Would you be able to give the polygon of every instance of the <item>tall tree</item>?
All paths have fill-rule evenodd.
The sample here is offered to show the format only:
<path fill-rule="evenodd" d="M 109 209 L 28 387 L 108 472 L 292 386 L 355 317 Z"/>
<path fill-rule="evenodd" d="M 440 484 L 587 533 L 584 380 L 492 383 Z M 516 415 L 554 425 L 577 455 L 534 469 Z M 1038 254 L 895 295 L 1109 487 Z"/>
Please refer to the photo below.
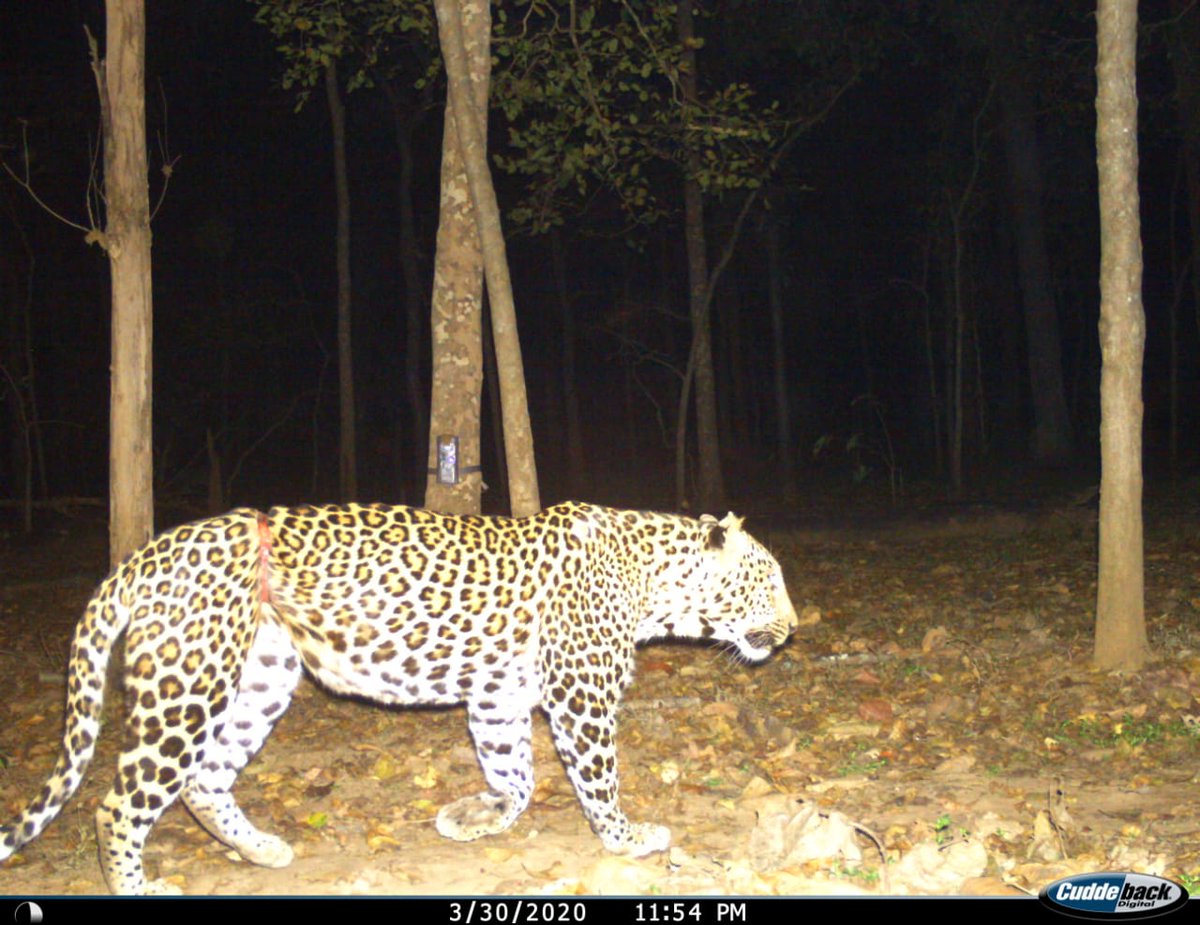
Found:
<path fill-rule="evenodd" d="M 149 538 L 153 531 L 152 430 L 152 308 L 151 243 L 144 90 L 145 13 L 143 0 L 106 0 L 105 55 L 101 60 L 96 42 L 92 41 L 92 66 L 99 94 L 102 122 L 106 223 L 104 232 L 96 236 L 108 254 L 111 272 L 112 354 L 110 418 L 110 557 L 114 565 Z"/>
<path fill-rule="evenodd" d="M 1196 322 L 1200 326 L 1200 5 L 1190 0 L 1172 0 L 1169 39 L 1170 56 L 1175 78 L 1177 108 L 1183 144 L 1182 149 L 1186 181 L 1186 211 L 1191 237 L 1191 281 Z"/>
<path fill-rule="evenodd" d="M 303 106 L 318 83 L 324 84 L 331 125 L 336 199 L 337 334 L 339 378 L 339 491 L 344 500 L 357 495 L 356 408 L 354 394 L 350 252 L 350 206 L 343 93 L 374 85 L 376 78 L 391 79 L 401 68 L 382 64 L 393 40 L 421 42 L 433 29 L 426 5 L 416 0 L 359 0 L 351 5 L 323 0 L 250 0 L 258 6 L 255 18 L 281 42 L 277 47 L 285 62 L 282 87 L 297 89 L 297 108 Z M 417 276 L 411 254 L 413 229 L 407 181 L 412 164 L 406 148 L 411 127 L 401 123 L 399 96 L 394 92 L 388 93 L 395 112 L 401 159 L 402 262 L 408 294 L 408 358 L 406 362 L 406 382 L 410 403 L 418 390 L 414 343 L 419 340 L 419 325 L 413 324 L 412 300 Z"/>
<path fill-rule="evenodd" d="M 627 0 L 618 3 L 532 2 L 527 14 L 502 21 L 497 101 L 510 122 L 508 153 L 497 159 L 503 169 L 527 179 L 525 200 L 510 214 L 537 234 L 561 223 L 571 203 L 589 203 L 597 190 L 616 197 L 629 232 L 655 222 L 670 211 L 654 190 L 667 185 L 678 190 L 683 213 L 691 341 L 676 422 L 676 490 L 683 502 L 688 413 L 694 391 L 700 462 L 697 505 L 707 509 L 719 509 L 724 496 L 711 331 L 711 310 L 714 285 L 733 250 L 749 206 L 778 161 L 778 154 L 809 120 L 781 118 L 775 105 L 758 106 L 753 89 L 742 80 L 702 89 L 698 78 L 696 50 L 704 44 L 695 27 L 696 7 L 692 0 L 673 5 Z M 709 267 L 704 195 L 744 190 L 743 206 L 713 268 Z"/>
<path fill-rule="evenodd" d="M 419 122 L 427 110 L 423 100 L 419 106 L 404 103 L 394 81 L 387 81 L 383 86 L 392 109 L 399 162 L 398 191 L 399 199 L 400 265 L 404 286 L 405 339 L 403 348 L 405 391 L 409 411 L 411 439 L 405 440 L 404 431 L 398 427 L 402 447 L 409 444 L 401 453 L 401 459 L 415 461 L 412 477 L 403 479 L 404 485 L 416 494 L 423 494 L 427 476 L 429 417 L 428 401 L 422 379 L 422 359 L 428 354 L 423 335 L 429 287 L 425 274 L 421 268 L 419 239 L 414 201 L 414 176 L 415 154 L 413 136 Z"/>
<path fill-rule="evenodd" d="M 1065 464 L 1071 456 L 1073 439 L 1062 372 L 1062 360 L 1057 307 L 1054 299 L 1043 204 L 1044 181 L 1034 106 L 1023 63 L 1016 59 L 1016 42 L 1006 43 L 1007 61 L 1001 66 L 997 86 L 1002 113 L 1001 126 L 1011 194 L 1009 198 L 1017 253 L 1017 267 L 1024 311 L 1031 397 L 1034 411 L 1033 454 L 1038 463 Z"/>
<path fill-rule="evenodd" d="M 4 293 L 5 304 L 0 305 L 0 312 L 7 314 L 7 322 L 0 330 L 0 387 L 11 423 L 7 461 L 0 457 L 0 473 L 4 473 L 4 462 L 8 462 L 9 484 L 20 497 L 24 533 L 32 533 L 35 469 L 40 476 L 42 494 L 46 493 L 45 463 L 35 384 L 36 370 L 33 340 L 33 299 L 36 259 L 28 237 L 6 188 L 0 192 L 0 201 L 9 220 L 2 225 L 11 232 L 12 238 L 0 237 L 5 246 L 0 247 L 0 292 Z"/>
<path fill-rule="evenodd" d="M 691 123 L 700 118 L 694 12 L 693 0 L 679 0 L 677 7 L 677 33 L 681 53 L 679 79 L 683 105 L 684 170 L 683 175 L 684 233 L 687 257 L 689 304 L 692 340 L 688 369 L 694 381 L 699 461 L 698 506 L 703 510 L 718 510 L 725 505 L 725 490 L 720 457 L 720 442 L 717 415 L 716 381 L 713 362 L 710 285 L 701 180 L 703 147 L 690 141 L 697 134 Z"/>
<path fill-rule="evenodd" d="M 762 220 L 767 256 L 768 296 L 773 344 L 772 360 L 773 384 L 775 396 L 775 448 L 777 460 L 777 474 L 784 504 L 793 504 L 797 495 L 797 486 L 788 383 L 784 297 L 784 275 L 780 234 L 780 221 L 777 215 L 769 214 Z"/>
<path fill-rule="evenodd" d="M 430 508 L 449 513 L 479 513 L 482 490 L 480 428 L 480 403 L 483 377 L 482 326 L 483 260 L 474 203 L 469 188 L 456 120 L 460 117 L 448 98 L 444 118 L 440 189 L 440 203 L 433 276 L 431 329 L 432 371 L 429 452 L 429 476 L 424 503 Z M 490 70 L 489 54 L 490 10 L 487 0 L 473 0 L 462 9 L 462 33 L 473 100 L 464 117 L 478 120 L 479 133 L 484 134 Z M 439 447 L 442 455 L 454 451 L 458 482 L 439 477 Z"/>
<path fill-rule="evenodd" d="M 448 85 L 444 158 L 451 143 L 456 144 L 461 172 L 452 178 L 461 195 L 464 178 L 471 205 L 478 256 L 486 275 L 502 405 L 510 502 L 514 516 L 529 516 L 541 508 L 513 296 L 498 207 L 486 159 L 487 92 L 490 80 L 490 6 L 478 0 L 435 0 L 440 45 L 446 65 Z M 460 267 L 473 285 L 478 286 L 479 272 L 474 267 Z M 435 372 L 433 414 L 438 415 L 440 398 Z M 431 441 L 437 454 L 438 425 L 436 419 L 431 426 Z M 478 397 L 474 399 L 477 446 Z M 439 227 L 438 263 L 441 259 L 441 231 Z M 435 371 L 439 365 L 435 335 Z M 446 192 L 443 186 L 442 205 L 446 206 Z M 453 209 L 457 221 L 463 210 Z M 439 292 L 435 281 L 435 304 Z"/>
<path fill-rule="evenodd" d="M 1097 155 L 1101 236 L 1101 310 L 1099 327 L 1102 356 L 1101 395 L 1101 481 L 1098 586 L 1095 661 L 1101 668 L 1137 670 L 1148 656 L 1144 619 L 1141 429 L 1143 413 L 1141 382 L 1145 340 L 1138 179 L 1136 67 L 1137 0 L 1099 0 L 1097 7 Z"/>
<path fill-rule="evenodd" d="M 357 490 L 356 411 L 354 392 L 352 328 L 352 284 L 350 264 L 350 202 L 346 147 L 345 111 L 338 81 L 337 59 L 331 56 L 325 67 L 324 81 L 330 118 L 333 149 L 336 204 L 337 340 L 338 350 L 339 398 L 339 490 L 342 501 L 356 500 Z"/>
<path fill-rule="evenodd" d="M 577 376 L 577 349 L 578 327 L 576 315 L 575 293 L 568 283 L 567 259 L 561 229 L 555 228 L 550 233 L 550 248 L 555 289 L 561 317 L 561 344 L 560 361 L 563 417 L 566 434 L 567 485 L 572 497 L 585 497 L 589 494 L 591 482 L 589 475 L 587 457 L 584 450 L 582 416 L 580 406 Z"/>

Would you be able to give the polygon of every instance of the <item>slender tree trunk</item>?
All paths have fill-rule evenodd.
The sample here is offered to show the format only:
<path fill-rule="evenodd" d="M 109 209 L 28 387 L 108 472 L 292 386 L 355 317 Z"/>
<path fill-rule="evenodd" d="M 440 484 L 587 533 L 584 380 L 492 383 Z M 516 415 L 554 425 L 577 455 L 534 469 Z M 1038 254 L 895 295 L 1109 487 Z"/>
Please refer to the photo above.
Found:
<path fill-rule="evenodd" d="M 689 311 L 692 330 L 691 369 L 694 380 L 699 473 L 697 508 L 704 511 L 717 511 L 725 507 L 725 491 L 721 466 L 715 378 L 712 352 L 707 245 L 704 222 L 703 194 L 697 178 L 700 168 L 698 152 L 689 150 L 684 181 L 684 227 L 689 283 Z M 681 0 L 677 6 L 678 35 L 682 49 L 680 82 L 686 113 L 685 124 L 690 118 L 698 100 L 693 0 Z M 686 414 L 678 425 L 685 428 Z"/>
<path fill-rule="evenodd" d="M 1141 381 L 1145 336 L 1139 211 L 1136 74 L 1137 0 L 1099 0 L 1097 12 L 1097 153 L 1101 231 L 1101 307 L 1099 329 L 1102 354 L 1101 403 L 1101 480 L 1098 587 L 1095 659 L 1100 668 L 1138 670 L 1149 656 L 1144 619 L 1141 429 L 1143 413 Z"/>
<path fill-rule="evenodd" d="M 1185 177 L 1185 165 L 1181 158 L 1171 192 L 1168 218 L 1171 274 L 1173 279 L 1172 296 L 1168 314 L 1169 320 L 1169 451 L 1171 478 L 1177 482 L 1180 474 L 1180 310 L 1186 297 L 1184 293 L 1193 263 L 1186 254 L 1181 258 L 1179 250 L 1179 226 L 1177 211 L 1179 197 Z M 1200 239 L 1193 246 L 1200 246 Z"/>
<path fill-rule="evenodd" d="M 971 317 L 970 331 L 975 372 L 975 389 L 976 419 L 979 435 L 979 444 L 981 456 L 985 458 L 990 454 L 990 443 L 984 373 L 978 316 L 977 300 L 974 305 L 974 311 Z"/>
<path fill-rule="evenodd" d="M 577 337 L 575 304 L 567 282 L 566 258 L 559 229 L 554 229 L 549 232 L 554 271 L 554 276 L 560 309 L 562 325 L 561 376 L 563 411 L 566 433 L 567 486 L 572 497 L 586 497 L 589 485 L 586 457 L 584 452 L 580 405 L 578 396 L 576 362 Z"/>
<path fill-rule="evenodd" d="M 415 475 L 419 475 L 418 486 L 425 481 L 422 470 L 428 453 L 426 443 L 431 432 L 424 392 L 421 388 L 421 356 L 426 351 L 421 308 L 425 300 L 420 297 L 425 287 L 417 257 L 419 246 L 416 237 L 416 220 L 413 209 L 413 149 L 412 126 L 406 126 L 407 132 L 396 132 L 402 135 L 400 162 L 400 268 L 404 281 L 404 391 L 408 397 L 408 410 L 412 414 L 413 452 L 409 455 L 417 462 Z"/>
<path fill-rule="evenodd" d="M 9 468 L 14 497 L 21 505 L 23 531 L 28 535 L 33 529 L 33 423 L 26 385 L 28 377 L 27 366 L 28 354 L 22 351 L 20 330 L 21 314 L 14 298 L 8 321 L 8 349 L 0 350 L 0 391 L 8 408 L 11 430 L 9 434 Z M 0 477 L 5 474 L 0 468 Z"/>
<path fill-rule="evenodd" d="M 952 490 L 955 484 L 955 474 L 956 464 L 953 451 L 955 427 L 953 398 L 954 394 L 955 370 L 954 364 L 955 348 L 954 243 L 952 237 L 945 244 L 942 262 L 943 299 L 945 322 L 942 329 L 943 381 L 943 419 L 945 423 L 946 463 Z M 958 477 L 961 483 L 961 472 Z"/>
<path fill-rule="evenodd" d="M 484 368 L 484 394 L 487 399 L 487 408 L 497 469 L 497 500 L 503 498 L 511 505 L 511 499 L 507 497 L 508 476 L 506 461 L 506 450 L 500 380 L 494 340 L 485 336 L 482 341 Z M 485 292 L 484 307 L 483 330 L 487 329 L 490 318 L 490 304 Z"/>
<path fill-rule="evenodd" d="M 969 189 L 959 204 L 951 209 L 952 228 L 953 260 L 951 280 L 952 292 L 952 322 L 948 327 L 949 341 L 947 355 L 951 379 L 947 387 L 950 473 L 952 490 L 956 496 L 963 490 L 963 427 L 964 423 L 963 404 L 963 346 L 965 321 L 962 294 L 962 270 L 963 248 L 961 221 L 962 208 L 965 204 L 969 195 Z"/>
<path fill-rule="evenodd" d="M 513 516 L 529 516 L 541 509 L 516 316 L 499 211 L 486 158 L 487 85 L 490 74 L 490 6 L 477 0 L 435 0 L 440 44 L 448 76 L 448 110 L 453 110 L 455 131 L 475 217 L 488 290 L 501 391 L 510 498 Z"/>
<path fill-rule="evenodd" d="M 949 272 L 950 280 L 950 304 L 953 309 L 953 324 L 947 326 L 947 353 L 948 365 L 947 400 L 948 404 L 947 423 L 949 445 L 949 462 L 952 490 L 956 494 L 961 492 L 963 485 L 963 443 L 964 433 L 963 383 L 964 369 L 965 308 L 962 290 L 963 280 L 963 261 L 965 253 L 964 220 L 982 165 L 980 126 L 996 88 L 996 80 L 991 80 L 985 96 L 975 114 L 972 125 L 972 169 L 966 184 L 956 200 L 947 189 L 951 223 L 953 262 Z"/>
<path fill-rule="evenodd" d="M 353 367 L 350 253 L 350 206 L 345 139 L 345 112 L 341 97 L 335 60 L 331 58 L 325 72 L 325 84 L 331 123 L 334 157 L 336 200 L 337 331 L 339 386 L 339 493 L 343 501 L 355 500 L 357 496 L 356 420 Z"/>
<path fill-rule="evenodd" d="M 923 305 L 923 315 L 925 358 L 928 376 L 929 394 L 935 469 L 940 477 L 946 470 L 946 461 L 945 447 L 942 442 L 942 421 L 943 411 L 937 385 L 937 374 L 934 347 L 931 303 L 926 294 Z"/>
<path fill-rule="evenodd" d="M 1169 39 L 1170 56 L 1175 77 L 1176 97 L 1183 147 L 1182 153 L 1186 180 L 1186 210 L 1191 236 L 1191 276 L 1195 318 L 1200 330 L 1200 6 L 1191 0 L 1172 0 Z"/>
<path fill-rule="evenodd" d="M 1169 322 L 1169 462 L 1172 481 L 1177 481 L 1179 474 L 1179 384 L 1180 380 L 1179 355 L 1179 309 L 1183 294 L 1185 275 L 1178 267 L 1173 267 L 1173 273 L 1175 282 L 1168 316 Z M 1170 233 L 1174 236 L 1174 228 Z"/>
<path fill-rule="evenodd" d="M 414 161 L 412 146 L 413 116 L 401 115 L 399 107 L 393 99 L 400 166 L 400 261 L 404 287 L 405 330 L 404 365 L 405 389 L 410 412 L 413 438 L 412 454 L 402 454 L 402 458 L 413 458 L 416 463 L 413 484 L 423 485 L 425 480 L 424 466 L 427 458 L 428 420 L 422 387 L 420 358 L 424 348 L 422 308 L 425 286 L 419 266 L 417 232 L 412 193 Z"/>
<path fill-rule="evenodd" d="M 483 261 L 475 208 L 469 189 L 452 101 L 448 97 L 445 110 L 440 187 L 440 205 L 434 268 L 431 324 L 432 376 L 428 476 L 425 500 L 427 507 L 448 513 L 479 513 L 481 501 L 480 405 L 483 375 L 482 326 Z M 479 130 L 483 134 L 490 73 L 488 62 L 490 20 L 488 4 L 482 0 L 475 0 L 464 25 L 464 42 L 468 45 L 473 103 L 466 116 L 480 121 Z M 456 438 L 460 476 L 457 484 L 438 482 L 438 441 Z"/>
<path fill-rule="evenodd" d="M 783 304 L 783 271 L 781 266 L 778 220 L 771 215 L 765 221 L 768 265 L 768 291 L 773 343 L 773 376 L 775 400 L 776 446 L 778 473 L 784 502 L 789 505 L 795 501 L 797 492 L 795 465 L 792 438 L 785 341 L 785 322 Z"/>
<path fill-rule="evenodd" d="M 149 539 L 153 531 L 152 398 L 152 303 L 151 244 L 144 94 L 145 16 L 143 0 L 106 0 L 105 59 L 101 61 L 93 41 L 92 63 L 100 98 L 104 147 L 104 180 L 107 225 L 101 239 L 110 260 L 112 311 L 112 358 L 110 414 L 110 558 L 113 565 Z"/>
<path fill-rule="evenodd" d="M 720 327 L 716 340 L 721 348 L 718 354 L 723 372 L 724 386 L 718 393 L 718 408 L 719 432 L 727 440 L 732 440 L 734 446 L 745 448 L 756 442 L 759 435 L 755 430 L 757 415 L 752 396 L 756 391 L 752 372 L 748 374 L 743 354 L 742 322 L 743 316 L 742 294 L 737 274 L 726 275 L 721 291 L 723 309 L 720 315 Z M 710 302 L 717 297 L 715 291 L 710 297 Z"/>
<path fill-rule="evenodd" d="M 220 454 L 217 450 L 212 429 L 207 429 L 206 434 L 206 448 L 208 463 L 207 512 L 210 516 L 216 516 L 227 508 L 225 493 L 225 486 L 223 469 Z"/>
<path fill-rule="evenodd" d="M 933 243 L 931 238 L 927 238 L 923 246 L 922 255 L 922 267 L 920 281 L 915 287 L 922 301 L 923 342 L 929 390 L 929 409 L 931 417 L 932 440 L 934 453 L 935 469 L 939 476 L 946 471 L 945 448 L 942 442 L 942 409 L 938 392 L 937 377 L 937 369 L 934 344 L 934 327 L 931 301 L 928 289 L 931 254 Z"/>
<path fill-rule="evenodd" d="M 1010 224 L 998 227 L 998 233 L 983 253 L 978 281 L 979 290 L 987 311 L 993 319 L 999 339 L 991 349 L 992 365 L 1002 369 L 1017 370 L 1026 368 L 1026 358 L 1024 314 L 1017 281 L 1011 271 L 1010 254 L 1013 250 Z M 993 429 L 1005 447 L 1020 444 L 1028 454 L 1029 432 L 1025 398 L 1028 376 L 1007 375 L 994 385 L 995 392 Z M 1081 329 L 1077 338 L 1090 340 L 1090 332 Z"/>
<path fill-rule="evenodd" d="M 19 482 L 23 529 L 26 534 L 32 533 L 35 489 L 35 475 L 41 494 L 46 495 L 47 486 L 37 398 L 35 353 L 33 347 L 33 298 L 36 258 L 24 229 L 6 196 L 4 201 L 24 260 L 11 253 L 10 259 L 0 258 L 0 281 L 12 296 L 7 299 L 8 317 L 6 343 L 0 343 L 0 392 L 5 396 L 12 428 L 10 435 L 10 469 L 14 488 Z"/>
<path fill-rule="evenodd" d="M 1020 77 L 1010 71 L 998 80 L 1003 118 L 1001 123 L 1009 174 L 1010 198 L 1018 262 L 1018 273 L 1024 308 L 1030 384 L 1035 420 L 1032 447 L 1034 459 L 1054 466 L 1070 460 L 1073 439 L 1062 374 L 1062 363 L 1057 311 L 1052 291 L 1050 266 L 1046 243 L 1041 162 L 1033 108 L 1028 89 Z"/>

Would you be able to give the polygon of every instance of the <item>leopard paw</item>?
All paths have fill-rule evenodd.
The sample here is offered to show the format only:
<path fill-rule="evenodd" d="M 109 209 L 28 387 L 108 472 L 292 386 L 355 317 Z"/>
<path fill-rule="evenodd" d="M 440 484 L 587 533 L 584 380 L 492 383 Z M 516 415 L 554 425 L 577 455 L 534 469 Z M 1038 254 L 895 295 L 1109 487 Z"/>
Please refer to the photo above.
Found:
<path fill-rule="evenodd" d="M 437 814 L 436 823 L 437 831 L 445 837 L 458 841 L 470 841 L 485 835 L 496 834 L 509 828 L 519 813 L 514 811 L 514 801 L 505 795 L 492 792 L 486 792 L 459 799 L 441 808 Z"/>
<path fill-rule="evenodd" d="M 607 850 L 615 854 L 633 857 L 641 857 L 668 849 L 671 843 L 671 833 L 668 827 L 650 823 L 631 823 L 625 836 L 619 840 L 612 838 L 602 839 Z"/>
<path fill-rule="evenodd" d="M 182 895 L 182 889 L 174 883 L 164 879 L 157 879 L 155 880 L 146 881 L 143 887 L 140 891 L 141 895 L 154 896 L 177 896 Z"/>
<path fill-rule="evenodd" d="M 239 855 L 247 861 L 260 866 L 271 868 L 282 868 L 290 865 L 294 857 L 293 849 L 287 842 L 276 836 L 264 833 L 260 833 L 257 839 L 251 844 L 239 844 L 235 849 Z"/>

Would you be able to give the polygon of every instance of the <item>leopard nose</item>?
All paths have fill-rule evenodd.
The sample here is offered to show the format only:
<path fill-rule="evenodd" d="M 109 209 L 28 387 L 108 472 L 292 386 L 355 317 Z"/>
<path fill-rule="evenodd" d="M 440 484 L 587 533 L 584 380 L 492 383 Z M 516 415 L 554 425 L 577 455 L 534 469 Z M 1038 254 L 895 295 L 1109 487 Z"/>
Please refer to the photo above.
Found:
<path fill-rule="evenodd" d="M 777 612 L 784 621 L 789 634 L 798 628 L 799 624 L 798 616 L 785 589 L 779 591 L 776 603 Z"/>

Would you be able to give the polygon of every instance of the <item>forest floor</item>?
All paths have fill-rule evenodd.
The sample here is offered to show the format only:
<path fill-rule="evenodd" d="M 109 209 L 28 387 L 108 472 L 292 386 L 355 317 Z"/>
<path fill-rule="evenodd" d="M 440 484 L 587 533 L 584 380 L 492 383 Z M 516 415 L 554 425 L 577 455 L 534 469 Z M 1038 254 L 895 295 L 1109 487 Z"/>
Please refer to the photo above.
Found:
<path fill-rule="evenodd" d="M 1096 581 L 1095 508 L 1071 504 L 948 508 L 820 525 L 751 519 L 747 526 L 777 553 L 804 626 L 768 662 L 747 667 L 715 648 L 663 643 L 644 648 L 621 714 L 622 801 L 630 818 L 671 826 L 673 849 L 639 860 L 608 856 L 588 828 L 540 718 L 534 728 L 538 785 L 531 806 L 509 832 L 464 845 L 444 840 L 431 824 L 439 806 L 482 788 L 463 710 L 391 710 L 328 695 L 305 679 L 291 709 L 239 781 L 237 796 L 251 818 L 295 846 L 295 863 L 282 871 L 252 867 L 210 838 L 178 803 L 156 825 L 146 852 L 147 868 L 193 894 L 897 894 L 1019 894 L 1075 873 L 1116 869 L 1162 874 L 1200 889 L 1200 508 L 1195 491 L 1148 502 L 1146 522 L 1146 616 L 1154 662 L 1135 677 L 1099 672 L 1091 667 Z M 10 816 L 40 787 L 59 750 L 67 641 L 106 559 L 102 524 L 77 518 L 27 544 L 0 532 L 0 815 Z M 0 868 L 0 895 L 104 893 L 93 828 L 94 809 L 109 785 L 120 738 L 113 712 L 82 790 L 44 834 Z"/>

